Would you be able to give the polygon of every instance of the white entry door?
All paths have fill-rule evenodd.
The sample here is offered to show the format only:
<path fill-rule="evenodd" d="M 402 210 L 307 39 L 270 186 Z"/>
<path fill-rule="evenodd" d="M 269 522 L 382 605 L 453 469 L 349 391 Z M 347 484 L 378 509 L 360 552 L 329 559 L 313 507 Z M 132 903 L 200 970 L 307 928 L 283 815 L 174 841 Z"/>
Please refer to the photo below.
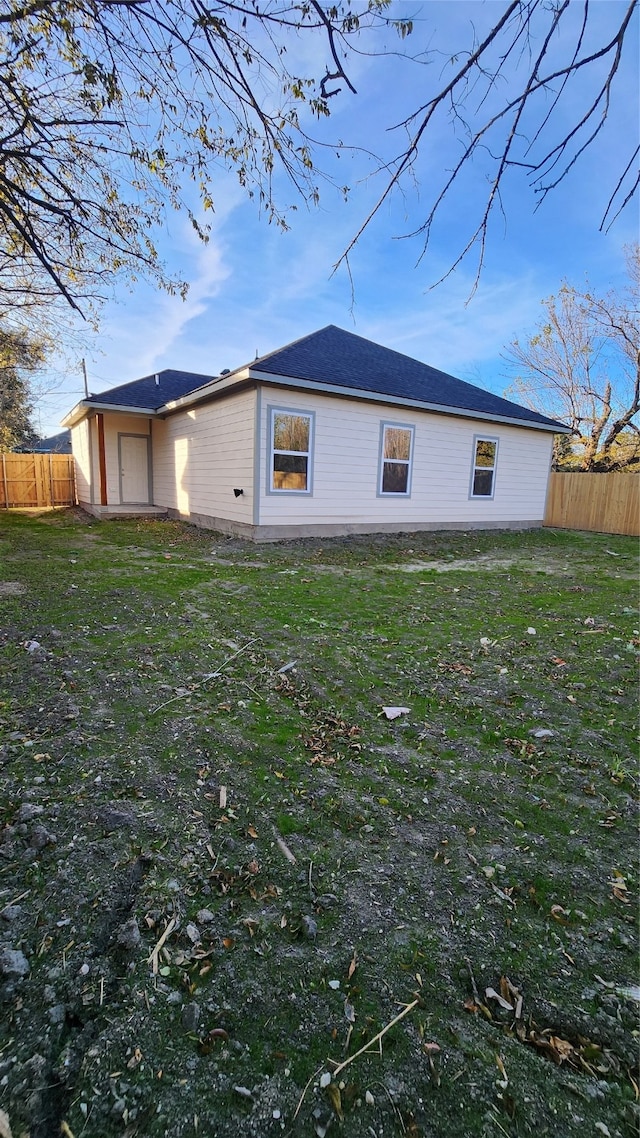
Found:
<path fill-rule="evenodd" d="M 149 436 L 119 434 L 120 485 L 120 504 L 150 505 L 150 482 L 149 473 L 150 469 Z"/>

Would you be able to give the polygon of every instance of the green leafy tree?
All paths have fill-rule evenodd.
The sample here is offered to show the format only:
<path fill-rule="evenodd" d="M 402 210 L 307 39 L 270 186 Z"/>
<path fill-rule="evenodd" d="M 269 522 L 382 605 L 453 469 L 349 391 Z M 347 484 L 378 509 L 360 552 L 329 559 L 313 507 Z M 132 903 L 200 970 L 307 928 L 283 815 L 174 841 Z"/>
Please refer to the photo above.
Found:
<path fill-rule="evenodd" d="M 564 282 L 558 294 L 543 301 L 545 316 L 534 335 L 524 342 L 517 340 L 510 345 L 507 359 L 516 377 L 510 391 L 534 409 L 559 420 L 572 428 L 573 458 L 569 463 L 566 449 L 555 452 L 558 465 L 568 464 L 586 471 L 602 471 L 627 468 L 637 463 L 640 455 L 640 318 L 638 284 L 640 277 L 640 246 L 628 249 L 629 287 L 619 293 L 611 292 L 601 296 L 587 288 L 583 292 Z"/>
<path fill-rule="evenodd" d="M 384 57 L 389 29 L 403 40 L 414 30 L 411 18 L 396 20 L 391 0 L 63 0 L 0 0 L 0 298 L 26 307 L 60 298 L 86 312 L 110 291 L 115 275 L 143 273 L 170 288 L 152 238 L 167 206 L 182 208 L 183 186 L 193 183 L 205 211 L 214 207 L 216 174 L 221 167 L 234 168 L 242 185 L 272 220 L 286 227 L 289 208 L 281 203 L 282 170 L 299 197 L 315 203 L 326 169 L 325 156 L 335 151 L 317 125 L 328 117 L 341 91 L 356 92 L 347 72 L 356 53 Z M 477 38 L 472 22 L 458 52 L 443 64 L 435 32 L 428 52 L 421 42 L 406 60 L 416 66 L 416 107 L 391 135 L 379 135 L 400 140 L 396 152 L 384 154 L 374 174 L 383 180 L 379 197 L 344 254 L 344 259 L 392 190 L 419 176 L 418 159 L 442 129 L 453 132 L 461 149 L 452 167 L 429 177 L 425 217 L 414 233 L 426 248 L 445 203 L 464 182 L 463 173 L 475 162 L 489 189 L 477 217 L 465 208 L 460 222 L 461 248 L 449 270 L 475 248 L 480 272 L 492 215 L 503 207 L 502 188 L 508 176 L 527 174 L 535 192 L 544 197 L 584 158 L 595 138 L 605 130 L 616 85 L 623 69 L 636 67 L 632 23 L 639 0 L 595 6 L 587 0 L 503 0 L 489 7 L 494 23 Z M 608 226 L 638 189 L 634 142 L 611 177 L 602 224 Z M 369 150 L 377 142 L 358 137 L 358 115 L 351 115 L 352 139 L 336 144 L 338 151 Z M 314 75 L 299 74 L 300 43 L 303 55 L 321 61 Z M 195 208 L 190 220 L 204 239 L 207 233 Z M 367 73 L 378 82 L 378 67 Z"/>
<path fill-rule="evenodd" d="M 31 376 L 44 363 L 45 344 L 36 340 L 26 332 L 13 330 L 0 322 L 0 452 L 29 448 L 37 441 L 37 435 L 31 420 L 32 409 Z"/>

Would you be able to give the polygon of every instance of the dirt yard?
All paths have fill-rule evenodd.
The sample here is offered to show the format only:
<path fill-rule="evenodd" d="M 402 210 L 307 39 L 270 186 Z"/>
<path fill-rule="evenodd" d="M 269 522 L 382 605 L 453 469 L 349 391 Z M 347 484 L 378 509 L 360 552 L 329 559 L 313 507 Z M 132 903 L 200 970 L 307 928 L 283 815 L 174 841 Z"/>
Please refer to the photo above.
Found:
<path fill-rule="evenodd" d="M 638 1126 L 637 768 L 638 552 L 632 539 L 555 532 L 414 535 L 289 543 L 261 549 L 171 523 L 97 522 L 72 512 L 0 518 L 0 1007 L 0 1135 L 4 1138 L 221 1138 L 287 1135 L 421 1138 L 631 1136 Z"/>

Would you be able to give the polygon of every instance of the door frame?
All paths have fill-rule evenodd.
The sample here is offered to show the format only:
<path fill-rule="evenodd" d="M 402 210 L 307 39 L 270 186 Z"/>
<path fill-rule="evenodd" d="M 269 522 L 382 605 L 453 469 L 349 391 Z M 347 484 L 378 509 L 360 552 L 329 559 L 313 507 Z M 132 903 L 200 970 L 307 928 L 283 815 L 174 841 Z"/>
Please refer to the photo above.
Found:
<path fill-rule="evenodd" d="M 119 487 L 119 497 L 121 505 L 153 505 L 153 500 L 152 471 L 151 438 L 150 434 L 140 434 L 132 432 L 118 432 L 118 465 Z M 124 438 L 136 438 L 145 440 L 147 453 L 147 502 L 125 502 L 123 498 L 122 475 L 123 469 L 121 440 Z"/>

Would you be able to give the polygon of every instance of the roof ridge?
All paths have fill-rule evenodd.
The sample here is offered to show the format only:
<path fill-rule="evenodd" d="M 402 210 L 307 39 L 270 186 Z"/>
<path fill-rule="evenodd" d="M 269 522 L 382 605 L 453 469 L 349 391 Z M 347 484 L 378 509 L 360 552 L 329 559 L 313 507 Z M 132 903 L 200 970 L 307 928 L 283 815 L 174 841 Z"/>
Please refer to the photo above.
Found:
<path fill-rule="evenodd" d="M 256 356 L 252 361 L 237 368 L 232 372 L 243 370 L 244 367 L 252 368 L 272 356 L 296 346 L 330 329 L 344 332 L 345 330 L 338 327 L 337 325 L 330 324 L 299 337 L 287 343 L 260 356 Z"/>
<path fill-rule="evenodd" d="M 102 396 L 151 382 L 157 377 L 172 376 L 188 379 L 202 380 L 202 384 L 194 384 L 194 389 L 211 381 L 214 377 L 210 375 L 188 371 L 184 369 L 165 368 L 155 372 L 151 372 L 143 376 L 117 384 L 108 387 L 99 392 L 91 392 L 89 396 L 90 400 L 98 399 Z"/>

